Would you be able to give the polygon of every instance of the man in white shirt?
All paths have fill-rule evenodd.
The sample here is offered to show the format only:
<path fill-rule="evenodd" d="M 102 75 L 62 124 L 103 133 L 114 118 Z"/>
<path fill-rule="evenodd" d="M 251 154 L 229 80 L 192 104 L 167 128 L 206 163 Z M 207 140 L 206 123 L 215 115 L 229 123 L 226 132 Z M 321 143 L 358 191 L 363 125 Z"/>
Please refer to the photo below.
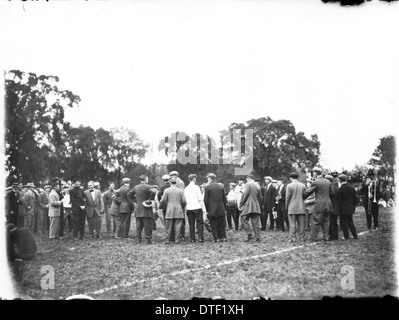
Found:
<path fill-rule="evenodd" d="M 230 190 L 228 194 L 227 195 L 227 215 L 226 213 L 227 222 L 229 229 L 232 229 L 232 217 L 234 222 L 235 228 L 235 230 L 238 230 L 238 223 L 239 217 L 237 205 L 237 194 L 235 190 L 236 184 L 232 182 L 232 183 L 229 184 Z"/>
<path fill-rule="evenodd" d="M 242 209 L 240 206 L 241 199 L 244 193 L 245 181 L 246 180 L 242 177 L 237 178 L 238 184 L 235 188 L 237 205 L 237 215 L 238 221 L 241 220 L 239 219 L 241 215 Z M 240 222 L 237 222 L 237 228 L 239 223 Z"/>
<path fill-rule="evenodd" d="M 203 213 L 203 207 L 204 205 L 203 200 L 203 196 L 201 192 L 200 188 L 196 183 L 197 176 L 194 174 L 189 174 L 188 178 L 190 182 L 188 186 L 184 190 L 184 194 L 187 204 L 186 208 L 186 212 L 188 219 L 190 234 L 190 238 L 191 242 L 195 242 L 195 221 L 199 239 L 198 242 L 203 242 L 203 232 L 204 228 Z"/>

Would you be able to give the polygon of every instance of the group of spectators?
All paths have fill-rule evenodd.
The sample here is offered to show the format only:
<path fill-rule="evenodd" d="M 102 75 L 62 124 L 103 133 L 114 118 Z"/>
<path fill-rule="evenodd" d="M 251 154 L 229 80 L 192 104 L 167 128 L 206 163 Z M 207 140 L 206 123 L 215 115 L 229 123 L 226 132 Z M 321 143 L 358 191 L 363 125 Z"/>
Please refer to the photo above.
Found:
<path fill-rule="evenodd" d="M 266 175 L 263 186 L 252 174 L 229 183 L 229 191 L 225 192 L 224 184 L 216 182 L 216 175 L 212 173 L 207 174 L 207 183 L 198 186 L 196 174 L 189 174 L 187 187 L 175 170 L 163 176 L 163 186 L 148 184 L 148 177 L 141 174 L 139 184 L 131 188 L 129 178 L 123 178 L 121 188 L 115 189 L 114 183 L 110 183 L 107 190 L 102 194 L 99 182 L 89 181 L 85 191 L 79 178 L 72 179 L 68 184 L 57 177 L 53 178 L 50 184 L 40 188 L 30 182 L 24 185 L 15 181 L 6 191 L 6 218 L 8 223 L 16 228 L 24 228 L 39 236 L 48 235 L 49 239 L 60 239 L 71 233 L 74 240 L 84 239 L 86 220 L 88 227 L 88 236 L 95 239 L 102 238 L 101 226 L 104 219 L 107 233 L 118 239 L 125 239 L 129 238 L 132 215 L 136 220 L 136 238 L 140 244 L 143 240 L 150 245 L 158 219 L 165 227 L 164 244 L 186 240 L 186 223 L 188 223 L 190 242 L 204 242 L 204 227 L 211 233 L 214 242 L 227 242 L 226 229 L 244 230 L 246 234 L 244 241 L 261 241 L 260 231 L 268 229 L 284 232 L 289 230 L 289 241 L 306 241 L 305 231 L 310 231 L 310 240 L 316 242 L 321 228 L 323 241 L 339 240 L 339 229 L 343 232 L 342 240 L 349 239 L 349 229 L 356 240 L 357 234 L 352 217 L 358 201 L 357 193 L 345 174 L 338 175 L 322 174 L 321 168 L 313 168 L 313 177 L 309 177 L 305 184 L 298 181 L 298 173 L 292 172 L 288 177 L 290 181 L 287 185 L 284 176 L 276 179 Z M 373 177 L 368 177 L 365 184 L 359 190 L 366 213 L 368 229 L 378 229 L 378 208 L 381 204 L 381 199 L 388 198 L 387 204 L 394 205 L 392 190 L 387 188 L 384 193 Z"/>

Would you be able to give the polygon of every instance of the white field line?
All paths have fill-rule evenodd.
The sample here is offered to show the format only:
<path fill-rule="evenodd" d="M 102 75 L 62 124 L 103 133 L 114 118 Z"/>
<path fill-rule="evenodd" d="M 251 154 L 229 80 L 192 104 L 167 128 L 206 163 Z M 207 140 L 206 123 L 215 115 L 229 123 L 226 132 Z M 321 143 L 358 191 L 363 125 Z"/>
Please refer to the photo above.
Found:
<path fill-rule="evenodd" d="M 127 282 L 123 282 L 119 285 L 116 285 L 109 287 L 97 290 L 89 293 L 85 293 L 85 295 L 95 294 L 96 295 L 104 293 L 110 291 L 114 290 L 120 287 L 129 287 L 141 283 L 158 280 L 167 277 L 172 277 L 177 275 L 181 275 L 194 272 L 210 269 L 213 265 L 207 265 L 196 268 L 185 269 L 178 271 L 146 279 L 136 279 L 132 281 Z M 264 254 L 234 259 L 235 260 L 226 260 L 219 263 L 213 266 L 216 267 L 228 265 L 239 262 L 257 259 L 264 258 L 269 256 L 291 251 L 298 249 L 315 245 L 318 242 L 314 242 L 308 244 L 279 250 Z M 358 236 L 363 235 L 369 233 L 368 230 L 357 234 Z M 189 261 L 188 259 L 179 259 L 184 260 Z"/>

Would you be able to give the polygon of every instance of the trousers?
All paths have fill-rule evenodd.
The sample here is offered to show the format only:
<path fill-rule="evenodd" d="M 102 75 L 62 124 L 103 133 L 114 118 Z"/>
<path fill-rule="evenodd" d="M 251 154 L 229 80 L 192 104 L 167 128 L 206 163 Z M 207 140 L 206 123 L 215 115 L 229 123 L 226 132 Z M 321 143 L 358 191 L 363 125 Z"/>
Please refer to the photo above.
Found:
<path fill-rule="evenodd" d="M 213 237 L 215 241 L 219 239 L 225 239 L 226 237 L 226 232 L 225 227 L 226 229 L 226 224 L 225 215 L 221 216 L 212 217 L 208 215 L 208 219 L 211 227 Z"/>
<path fill-rule="evenodd" d="M 298 232 L 300 240 L 304 241 L 305 239 L 305 227 L 306 215 L 305 213 L 303 214 L 290 214 L 288 215 L 289 221 L 289 229 L 290 239 L 292 240 L 296 240 L 296 235 Z"/>
<path fill-rule="evenodd" d="M 227 223 L 230 229 L 232 229 L 232 219 L 234 223 L 235 230 L 238 230 L 239 224 L 239 213 L 238 209 L 236 205 L 228 205 L 227 208 L 226 213 Z"/>
<path fill-rule="evenodd" d="M 203 241 L 203 234 L 204 228 L 203 213 L 202 209 L 199 209 L 195 210 L 187 210 L 186 212 L 188 220 L 189 226 L 190 236 L 190 240 L 196 241 L 195 237 L 196 231 L 197 231 L 199 239 Z"/>
<path fill-rule="evenodd" d="M 59 216 L 57 217 L 50 217 L 50 221 L 49 238 L 52 239 L 59 238 L 60 224 L 60 218 Z"/>
<path fill-rule="evenodd" d="M 351 231 L 353 238 L 357 239 L 357 232 L 353 222 L 353 215 L 351 214 L 347 215 L 340 215 L 340 217 L 341 225 L 344 236 L 345 239 L 349 239 L 349 234 L 348 229 Z"/>
<path fill-rule="evenodd" d="M 101 228 L 101 224 L 102 220 L 100 215 L 96 214 L 98 213 L 94 211 L 92 217 L 88 217 L 89 227 L 89 231 L 90 235 L 99 237 L 100 236 Z M 91 234 L 90 232 L 91 231 Z"/>
<path fill-rule="evenodd" d="M 334 214 L 330 214 L 329 232 L 329 239 L 332 240 L 337 240 L 339 239 L 338 228 L 339 228 L 338 223 L 338 215 Z"/>
<path fill-rule="evenodd" d="M 330 212 L 314 212 L 312 216 L 311 235 L 311 240 L 314 241 L 317 239 L 320 229 L 321 228 L 322 229 L 323 237 L 324 240 L 328 240 L 329 234 L 329 232 Z"/>
<path fill-rule="evenodd" d="M 183 221 L 185 219 L 165 219 L 166 227 L 168 236 L 167 239 L 169 241 L 174 241 L 174 239 L 173 232 L 175 235 L 179 235 L 179 231 L 181 230 Z M 180 236 L 176 236 L 176 241 L 179 240 Z"/>
<path fill-rule="evenodd" d="M 153 227 L 153 218 L 151 217 L 137 217 L 136 220 L 136 230 L 138 239 L 141 240 L 142 236 L 142 232 L 144 228 L 144 234 L 146 239 L 149 240 L 151 239 L 152 235 Z"/>
<path fill-rule="evenodd" d="M 79 238 L 83 240 L 85 224 L 86 215 L 84 214 L 74 214 L 72 215 L 73 221 L 73 238 L 77 238 L 79 232 Z"/>
<path fill-rule="evenodd" d="M 260 233 L 261 215 L 258 213 L 249 213 L 249 214 L 241 216 L 241 223 L 244 230 L 247 234 L 248 235 L 252 235 L 252 233 L 249 222 L 251 220 L 252 227 L 254 235 L 256 239 L 260 239 Z"/>
<path fill-rule="evenodd" d="M 128 238 L 131 224 L 131 213 L 120 213 L 120 219 L 121 225 L 120 223 L 121 233 L 121 237 L 126 238 Z"/>

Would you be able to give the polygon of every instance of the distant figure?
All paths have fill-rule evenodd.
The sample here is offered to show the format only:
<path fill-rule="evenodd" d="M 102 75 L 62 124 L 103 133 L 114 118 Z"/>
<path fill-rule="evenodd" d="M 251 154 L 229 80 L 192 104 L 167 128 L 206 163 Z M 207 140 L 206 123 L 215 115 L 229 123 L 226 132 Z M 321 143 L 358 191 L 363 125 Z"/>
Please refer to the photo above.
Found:
<path fill-rule="evenodd" d="M 71 206 L 73 221 L 73 239 L 76 240 L 78 239 L 78 232 L 79 234 L 79 239 L 82 240 L 84 236 L 85 222 L 86 217 L 85 206 L 85 195 L 81 187 L 81 183 L 79 178 L 74 178 L 72 181 L 72 187 L 70 191 L 70 196 Z"/>
<path fill-rule="evenodd" d="M 226 213 L 227 222 L 229 229 L 232 229 L 232 219 L 234 223 L 235 230 L 238 230 L 238 222 L 239 216 L 237 204 L 237 194 L 235 191 L 236 184 L 232 181 L 229 185 L 230 190 L 229 191 L 227 195 L 227 215 Z"/>
<path fill-rule="evenodd" d="M 117 190 L 115 190 L 115 197 L 120 199 L 119 209 L 120 225 L 120 238 L 128 238 L 130 230 L 131 222 L 131 216 L 134 209 L 134 204 L 132 199 L 127 195 L 131 192 L 130 185 L 130 178 L 126 177 L 122 179 L 122 186 Z"/>
<path fill-rule="evenodd" d="M 50 192 L 49 197 L 49 214 L 50 222 L 49 239 L 57 239 L 59 238 L 60 226 L 60 220 L 62 201 L 61 201 L 58 193 L 60 189 L 60 184 L 57 182 L 53 182 L 52 189 Z"/>
<path fill-rule="evenodd" d="M 189 174 L 188 178 L 190 182 L 188 186 L 184 190 L 185 199 L 187 203 L 186 212 L 189 224 L 190 236 L 191 243 L 196 241 L 195 235 L 197 229 L 199 240 L 199 242 L 203 242 L 204 238 L 203 237 L 204 226 L 203 215 L 203 199 L 202 194 L 200 188 L 196 183 L 197 176 L 194 174 Z"/>
<path fill-rule="evenodd" d="M 274 229 L 274 225 L 273 208 L 275 207 L 275 203 L 277 194 L 277 190 L 276 189 L 272 183 L 273 179 L 269 176 L 265 177 L 265 184 L 266 182 L 263 201 L 263 212 L 261 218 L 261 230 L 266 230 L 266 228 L 268 217 L 270 220 L 269 230 L 273 230 Z"/>
<path fill-rule="evenodd" d="M 363 205 L 365 209 L 368 230 L 371 230 L 372 226 L 372 218 L 373 220 L 373 229 L 378 231 L 378 219 L 379 207 L 378 203 L 381 196 L 380 189 L 379 191 L 379 186 L 372 176 L 368 176 L 366 179 L 366 184 L 361 188 L 361 192 L 363 199 Z"/>
<path fill-rule="evenodd" d="M 176 176 L 176 186 L 182 190 L 186 189 L 185 188 L 185 184 L 182 179 L 179 178 L 179 173 L 176 171 L 171 171 L 169 174 L 170 177 Z M 180 238 L 181 240 L 185 240 L 185 230 L 186 220 L 185 217 L 182 223 L 180 234 Z M 173 235 L 173 232 L 172 233 Z"/>
<path fill-rule="evenodd" d="M 277 212 L 277 220 L 276 218 L 277 229 L 278 229 L 284 232 L 285 230 L 285 224 L 287 225 L 287 229 L 289 229 L 289 223 L 287 211 L 285 207 L 286 187 L 284 184 L 284 179 L 280 177 L 277 181 L 277 188 L 276 186 L 277 193 L 275 205 L 275 208 Z"/>
<path fill-rule="evenodd" d="M 112 219 L 111 214 L 111 210 L 110 210 L 112 203 L 112 197 L 115 192 L 114 189 L 114 183 L 110 182 L 108 190 L 103 194 L 103 199 L 105 208 L 106 228 L 108 233 L 111 233 L 111 221 Z M 115 223 L 113 226 L 113 231 L 115 234 Z"/>
<path fill-rule="evenodd" d="M 19 208 L 20 200 L 19 202 L 20 194 L 18 187 L 19 186 L 18 182 L 14 182 L 12 185 L 12 190 L 6 194 L 6 217 L 8 222 L 16 226 L 17 226 L 18 222 L 18 216 Z"/>

